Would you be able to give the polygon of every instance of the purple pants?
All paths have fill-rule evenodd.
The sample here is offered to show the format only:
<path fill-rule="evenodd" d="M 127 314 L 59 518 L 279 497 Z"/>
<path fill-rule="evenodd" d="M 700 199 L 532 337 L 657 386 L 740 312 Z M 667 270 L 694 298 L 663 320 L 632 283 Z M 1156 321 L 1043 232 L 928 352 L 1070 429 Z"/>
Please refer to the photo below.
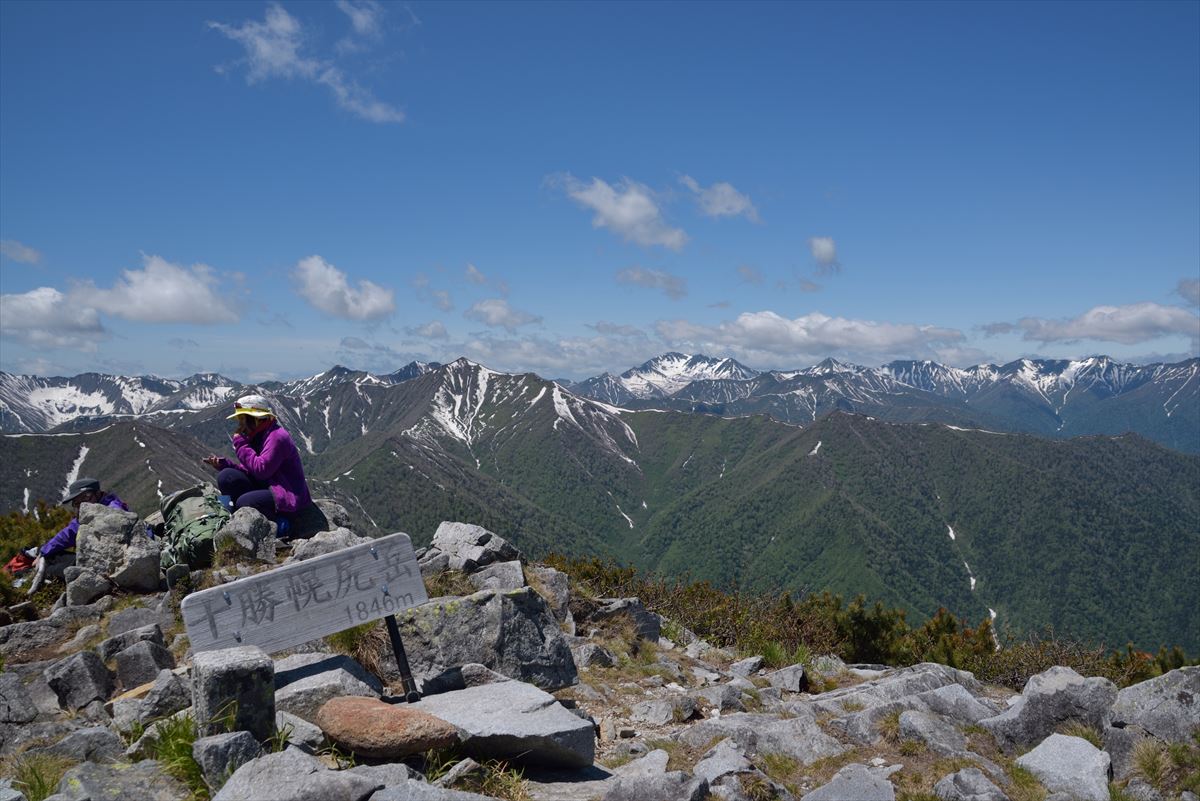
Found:
<path fill-rule="evenodd" d="M 250 507 L 257 510 L 270 520 L 275 520 L 277 516 L 275 501 L 272 492 L 266 485 L 252 479 L 243 471 L 237 468 L 225 468 L 218 473 L 217 480 L 218 487 L 221 493 L 230 496 L 235 509 Z"/>

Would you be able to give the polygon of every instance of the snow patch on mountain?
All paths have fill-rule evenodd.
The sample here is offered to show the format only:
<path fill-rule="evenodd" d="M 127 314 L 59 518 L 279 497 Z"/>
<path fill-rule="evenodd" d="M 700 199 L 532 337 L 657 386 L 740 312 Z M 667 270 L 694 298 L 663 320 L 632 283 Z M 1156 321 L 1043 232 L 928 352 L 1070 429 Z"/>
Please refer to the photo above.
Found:
<path fill-rule="evenodd" d="M 816 444 L 808 454 L 808 456 L 816 456 L 818 453 L 822 445 L 822 441 L 818 441 Z"/>
<path fill-rule="evenodd" d="M 78 479 L 80 470 L 89 450 L 88 444 L 83 444 L 71 468 L 67 474 L 63 489 L 64 497 L 69 488 L 70 484 Z"/>

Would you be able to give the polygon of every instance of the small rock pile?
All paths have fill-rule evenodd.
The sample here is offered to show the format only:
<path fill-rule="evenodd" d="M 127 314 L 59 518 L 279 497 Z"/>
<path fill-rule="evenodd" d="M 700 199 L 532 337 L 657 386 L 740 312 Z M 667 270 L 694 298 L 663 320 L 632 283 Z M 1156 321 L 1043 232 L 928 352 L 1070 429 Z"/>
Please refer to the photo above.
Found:
<path fill-rule="evenodd" d="M 565 574 L 526 562 L 506 540 L 475 525 L 444 522 L 418 560 L 427 580 L 453 573 L 466 594 L 436 598 L 396 615 L 421 699 L 411 705 L 398 699 L 399 675 L 387 640 L 362 634 L 350 658 L 321 640 L 273 657 L 252 646 L 190 654 L 176 615 L 178 598 L 165 591 L 126 512 L 84 507 L 79 567 L 50 616 L 0 626 L 0 756 L 7 767 L 51 757 L 72 765 L 58 783 L 51 801 L 184 801 L 199 789 L 217 801 L 473 801 L 494 797 L 456 789 L 500 763 L 522 769 L 524 796 L 542 801 L 644 801 L 800 799 L 808 801 L 870 801 L 925 794 L 949 801 L 1000 801 L 1011 797 L 1014 765 L 1035 778 L 1051 801 L 1108 801 L 1113 784 L 1138 801 L 1167 801 L 1137 765 L 1146 744 L 1193 748 L 1200 725 L 1200 667 L 1183 668 L 1127 689 L 1056 666 L 1033 677 L 1019 694 L 981 684 L 969 673 L 933 663 L 901 668 L 845 664 L 832 655 L 770 671 L 760 655 L 739 659 L 673 623 L 666 640 L 662 619 L 633 598 L 574 598 Z M 240 544 L 246 562 L 193 578 L 231 581 L 279 558 L 259 519 L 239 511 L 228 540 Z M 306 560 L 362 541 L 346 525 L 333 525 L 292 546 L 286 560 Z M 182 731 L 189 735 L 200 788 L 154 757 Z M 0 781 L 0 801 L 25 798 L 12 776 Z M 442 766 L 429 753 L 452 755 Z"/>

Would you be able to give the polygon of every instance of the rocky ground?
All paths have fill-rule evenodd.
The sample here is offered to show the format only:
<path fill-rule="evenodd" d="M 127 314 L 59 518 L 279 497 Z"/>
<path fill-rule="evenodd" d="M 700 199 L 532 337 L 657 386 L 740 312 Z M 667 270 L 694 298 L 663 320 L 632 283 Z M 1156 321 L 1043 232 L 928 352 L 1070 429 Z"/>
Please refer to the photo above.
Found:
<path fill-rule="evenodd" d="M 128 513 L 85 505 L 77 567 L 54 610 L 42 615 L 31 603 L 9 609 L 0 633 L 0 801 L 68 800 L 363 801 L 506 799 L 637 801 L 700 799 L 847 801 L 902 798 L 986 801 L 1169 799 L 1195 800 L 1200 781 L 1200 667 L 1183 668 L 1126 689 L 1058 666 L 1032 677 L 1021 693 L 982 685 L 971 674 L 933 663 L 901 668 L 845 664 L 832 655 L 771 671 L 761 657 L 729 654 L 645 609 L 635 598 L 590 598 L 552 568 L 526 563 L 505 540 L 474 525 L 445 523 L 419 561 L 433 600 L 397 617 L 422 700 L 405 704 L 390 646 L 379 628 L 354 630 L 278 655 L 248 647 L 192 654 L 177 614 L 185 588 L 215 585 L 286 561 L 310 558 L 360 542 L 334 507 L 326 507 L 327 529 L 289 546 L 276 545 L 273 526 L 250 510 L 238 511 L 221 540 L 219 569 L 172 576 L 173 590 L 156 574 L 157 552 Z"/>

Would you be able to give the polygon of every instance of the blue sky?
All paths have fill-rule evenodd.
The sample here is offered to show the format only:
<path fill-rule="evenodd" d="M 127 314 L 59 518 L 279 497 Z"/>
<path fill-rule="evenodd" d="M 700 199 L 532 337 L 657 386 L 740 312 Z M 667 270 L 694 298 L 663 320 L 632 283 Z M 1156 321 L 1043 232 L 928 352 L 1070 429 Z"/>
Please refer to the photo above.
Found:
<path fill-rule="evenodd" d="M 415 359 L 443 361 L 464 355 L 496 368 L 576 378 L 627 368 L 666 350 L 733 356 L 754 367 L 801 367 L 829 356 L 864 364 L 925 357 L 961 366 L 1031 356 L 1066 358 L 1102 353 L 1133 361 L 1186 359 L 1200 348 L 1200 3 L 532 3 L 69 3 L 5 1 L 0 18 L 0 370 L 37 374 L 221 372 L 244 381 L 296 377 L 339 363 L 383 372 Z"/>

